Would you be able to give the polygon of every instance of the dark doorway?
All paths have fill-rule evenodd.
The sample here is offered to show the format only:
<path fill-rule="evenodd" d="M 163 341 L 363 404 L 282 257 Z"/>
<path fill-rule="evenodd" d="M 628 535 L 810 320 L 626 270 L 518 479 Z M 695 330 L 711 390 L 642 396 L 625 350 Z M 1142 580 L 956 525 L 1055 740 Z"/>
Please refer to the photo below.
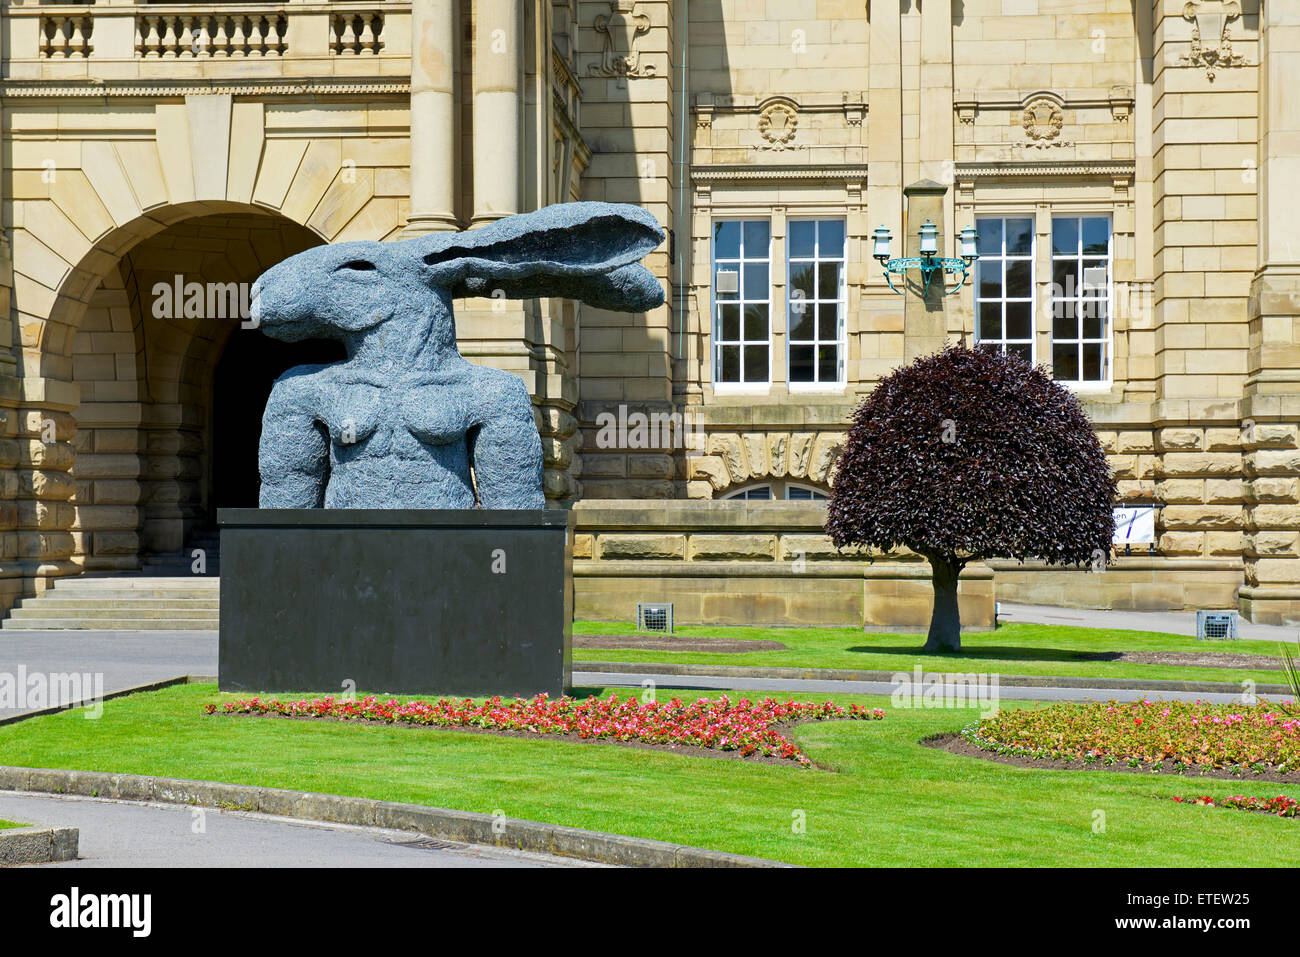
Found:
<path fill-rule="evenodd" d="M 263 412 L 276 378 L 294 366 L 343 360 L 347 356 L 342 344 L 332 340 L 312 340 L 290 343 L 272 339 L 256 331 L 240 329 L 231 336 L 214 373 L 212 428 L 212 452 L 209 472 L 208 523 L 215 526 L 215 509 L 227 507 L 257 507 L 259 496 L 258 450 Z"/>

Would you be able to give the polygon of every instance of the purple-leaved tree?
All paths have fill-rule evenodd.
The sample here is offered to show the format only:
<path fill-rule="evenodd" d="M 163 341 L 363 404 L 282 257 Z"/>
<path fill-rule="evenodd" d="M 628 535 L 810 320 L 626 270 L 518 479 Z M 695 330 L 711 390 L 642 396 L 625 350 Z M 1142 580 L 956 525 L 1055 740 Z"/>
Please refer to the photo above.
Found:
<path fill-rule="evenodd" d="M 881 381 L 856 412 L 833 481 L 826 530 L 836 547 L 865 546 L 884 551 L 903 546 L 927 558 L 932 568 L 934 603 L 925 651 L 960 651 L 959 574 L 969 562 L 992 558 L 1039 559 L 1055 565 L 1108 563 L 1114 528 L 1115 481 L 1091 423 L 1074 395 L 1040 368 L 990 347 L 952 346 L 898 369 Z"/>

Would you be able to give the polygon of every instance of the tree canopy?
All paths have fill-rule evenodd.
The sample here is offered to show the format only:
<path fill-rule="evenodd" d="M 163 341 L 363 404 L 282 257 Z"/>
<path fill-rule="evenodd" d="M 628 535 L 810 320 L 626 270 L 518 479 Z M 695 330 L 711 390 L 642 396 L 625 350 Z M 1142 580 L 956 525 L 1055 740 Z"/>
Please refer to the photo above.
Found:
<path fill-rule="evenodd" d="M 1114 530 L 1115 481 L 1091 422 L 1073 393 L 1042 369 L 995 348 L 955 345 L 898 369 L 882 380 L 857 410 L 833 479 L 826 531 L 838 548 L 855 545 L 887 550 L 903 546 L 929 558 L 935 570 L 937 612 L 940 564 L 952 573 L 955 605 L 955 577 L 969 561 L 989 558 L 1040 559 L 1052 565 L 1107 562 Z"/>

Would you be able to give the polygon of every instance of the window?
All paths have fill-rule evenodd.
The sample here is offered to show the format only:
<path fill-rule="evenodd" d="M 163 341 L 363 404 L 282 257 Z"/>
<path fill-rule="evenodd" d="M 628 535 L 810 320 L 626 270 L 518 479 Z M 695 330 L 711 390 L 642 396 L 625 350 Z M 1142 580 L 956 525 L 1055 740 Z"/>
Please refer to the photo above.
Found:
<path fill-rule="evenodd" d="M 731 220 L 715 222 L 713 236 L 714 352 L 713 359 L 715 384 L 767 384 L 770 379 L 770 224 L 765 220 Z"/>
<path fill-rule="evenodd" d="M 770 486 L 757 486 L 748 488 L 726 495 L 725 498 L 729 500 L 773 500 L 772 490 Z"/>
<path fill-rule="evenodd" d="M 976 265 L 975 307 L 976 311 L 976 341 L 1020 356 L 1030 363 L 1034 361 L 1033 299 L 1034 231 L 1032 217 L 980 217 L 977 221 L 979 259 Z"/>
<path fill-rule="evenodd" d="M 732 492 L 723 497 L 728 500 L 769 501 L 783 498 L 788 501 L 826 501 L 830 496 L 824 491 L 808 486 L 791 483 L 786 483 L 783 490 L 781 481 L 771 484 L 755 485 Z"/>
<path fill-rule="evenodd" d="M 1109 376 L 1109 327 L 1111 264 L 1111 231 L 1109 218 L 1104 216 L 1057 216 L 1052 219 L 1052 368 L 1055 379 L 1070 382 L 1105 382 Z"/>
<path fill-rule="evenodd" d="M 786 487 L 786 499 L 792 501 L 825 501 L 830 498 L 827 494 L 819 490 L 805 486 L 791 484 Z"/>
<path fill-rule="evenodd" d="M 787 247 L 788 293 L 788 343 L 789 383 L 794 384 L 840 384 L 843 380 L 845 289 L 845 222 L 841 219 L 822 220 L 791 220 L 788 225 Z"/>

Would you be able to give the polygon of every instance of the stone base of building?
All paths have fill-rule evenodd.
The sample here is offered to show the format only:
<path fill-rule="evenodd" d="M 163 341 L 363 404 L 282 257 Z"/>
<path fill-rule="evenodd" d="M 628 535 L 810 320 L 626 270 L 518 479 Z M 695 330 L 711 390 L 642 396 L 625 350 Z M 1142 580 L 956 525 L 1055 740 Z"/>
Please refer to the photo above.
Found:
<path fill-rule="evenodd" d="M 672 602 L 676 625 L 715 625 L 861 627 L 875 631 L 913 631 L 928 628 L 933 598 L 929 565 L 916 562 L 891 562 L 866 566 L 861 562 L 826 562 L 797 569 L 787 563 L 665 562 L 584 562 L 575 562 L 575 615 L 578 620 L 607 621 L 635 621 L 638 602 Z M 965 571 L 958 587 L 963 629 L 986 630 L 994 625 L 993 574 L 982 566 Z"/>
<path fill-rule="evenodd" d="M 1002 560 L 989 561 L 994 573 L 997 600 L 1011 603 L 1125 611 L 1186 611 L 1237 608 L 1237 594 L 1244 581 L 1243 563 L 1238 560 L 1185 559 L 1156 556 L 1121 557 L 1103 571 L 1097 572 Z"/>
<path fill-rule="evenodd" d="M 837 551 L 824 534 L 825 508 L 807 503 L 771 501 L 643 500 L 584 501 L 575 505 L 575 614 L 579 620 L 634 621 L 638 602 L 673 602 L 675 622 L 688 624 L 868 627 L 873 630 L 919 630 L 928 627 L 933 597 L 929 564 L 912 553 L 871 562 L 855 550 Z M 958 593 L 965 628 L 991 628 L 994 623 L 993 573 L 983 565 L 964 571 Z"/>
<path fill-rule="evenodd" d="M 1240 591 L 1240 612 L 1243 617 L 1254 623 L 1287 626 L 1300 626 L 1300 588 L 1266 588 L 1245 586 Z"/>

